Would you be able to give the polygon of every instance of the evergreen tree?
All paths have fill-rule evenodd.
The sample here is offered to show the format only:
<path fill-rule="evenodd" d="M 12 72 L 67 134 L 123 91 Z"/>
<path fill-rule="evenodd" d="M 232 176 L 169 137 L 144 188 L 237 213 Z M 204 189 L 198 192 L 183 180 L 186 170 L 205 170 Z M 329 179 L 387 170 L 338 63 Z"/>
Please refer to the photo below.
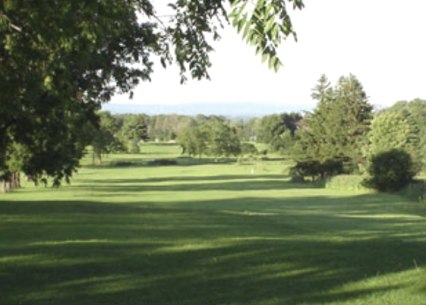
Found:
<path fill-rule="evenodd" d="M 343 164 L 342 170 L 349 172 L 357 171 L 366 167 L 365 148 L 368 143 L 367 136 L 372 116 L 372 107 L 368 102 L 364 91 L 361 84 L 355 76 L 341 77 L 334 88 L 331 87 L 326 77 L 323 75 L 314 89 L 312 95 L 318 102 L 317 107 L 313 113 L 306 114 L 297 133 L 297 143 L 294 150 L 294 155 L 297 162 L 310 162 L 314 161 L 319 164 L 332 164 L 332 168 L 340 168 L 339 166 L 335 166 L 335 162 Z"/>

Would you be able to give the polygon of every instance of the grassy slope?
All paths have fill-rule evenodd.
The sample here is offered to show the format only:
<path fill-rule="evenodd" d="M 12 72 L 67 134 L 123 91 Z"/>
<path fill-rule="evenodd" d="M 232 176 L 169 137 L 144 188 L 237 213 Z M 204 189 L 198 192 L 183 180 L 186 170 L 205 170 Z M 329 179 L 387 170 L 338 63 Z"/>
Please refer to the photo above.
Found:
<path fill-rule="evenodd" d="M 426 273 L 423 266 L 426 262 L 426 208 L 391 195 L 321 189 L 289 183 L 282 171 L 285 166 L 279 161 L 248 164 L 216 164 L 158 167 L 104 168 L 84 167 L 71 185 L 57 190 L 27 187 L 15 193 L 0 196 L 0 305 L 27 304 L 122 304 L 172 305 L 218 304 L 426 304 Z M 156 149 L 174 155 L 176 147 L 145 147 L 144 159 L 158 156 Z M 142 156 L 127 156 L 135 161 Z"/>

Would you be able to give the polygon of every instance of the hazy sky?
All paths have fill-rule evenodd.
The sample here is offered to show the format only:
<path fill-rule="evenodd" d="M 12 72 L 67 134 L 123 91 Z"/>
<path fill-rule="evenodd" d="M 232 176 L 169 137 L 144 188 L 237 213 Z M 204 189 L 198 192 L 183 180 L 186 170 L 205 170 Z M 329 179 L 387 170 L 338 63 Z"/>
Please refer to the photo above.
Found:
<path fill-rule="evenodd" d="M 223 39 L 214 45 L 215 51 L 212 55 L 211 81 L 190 81 L 185 85 L 180 85 L 178 70 L 173 68 L 164 69 L 158 65 L 150 83 L 142 83 L 135 91 L 134 99 L 130 102 L 126 96 L 116 96 L 112 103 L 167 104 L 175 104 L 213 102 L 254 102 L 287 105 L 300 105 L 302 110 L 315 105 L 310 96 L 312 88 L 321 74 L 326 74 L 333 83 L 342 75 L 355 74 L 362 83 L 371 103 L 375 105 L 387 106 L 401 99 L 426 98 L 426 19 L 424 15 L 426 11 L 426 0 L 305 0 L 305 8 L 301 11 L 291 12 L 293 23 L 298 35 L 298 43 L 290 39 L 283 43 L 279 54 L 285 66 L 277 73 L 271 71 L 255 54 L 254 49 L 244 43 L 232 27 L 228 27 L 223 33 Z"/>

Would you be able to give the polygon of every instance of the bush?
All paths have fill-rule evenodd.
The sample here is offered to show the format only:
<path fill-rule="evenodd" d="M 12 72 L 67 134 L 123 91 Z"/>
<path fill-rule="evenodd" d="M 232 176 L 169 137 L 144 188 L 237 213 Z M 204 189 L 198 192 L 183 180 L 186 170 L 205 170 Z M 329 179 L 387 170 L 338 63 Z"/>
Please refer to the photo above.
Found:
<path fill-rule="evenodd" d="M 310 177 L 314 182 L 318 176 L 320 172 L 320 168 L 321 166 L 320 162 L 315 160 L 310 160 L 312 161 L 304 161 L 298 162 L 295 166 L 290 169 L 290 174 L 292 182 L 303 182 L 305 179 L 305 177 Z"/>
<path fill-rule="evenodd" d="M 305 179 L 303 178 L 310 177 L 313 181 L 318 180 L 322 180 L 328 177 L 344 173 L 343 163 L 339 160 L 329 159 L 327 161 L 321 162 L 317 160 L 299 161 L 295 166 L 290 169 L 290 174 L 292 177 L 292 181 L 301 181 Z"/>
<path fill-rule="evenodd" d="M 371 163 L 368 169 L 368 172 L 371 177 L 366 180 L 366 185 L 374 188 L 380 191 L 397 191 L 407 186 L 412 182 L 416 172 L 411 156 L 405 151 L 397 149 L 392 150 L 380 153 L 372 157 Z"/>

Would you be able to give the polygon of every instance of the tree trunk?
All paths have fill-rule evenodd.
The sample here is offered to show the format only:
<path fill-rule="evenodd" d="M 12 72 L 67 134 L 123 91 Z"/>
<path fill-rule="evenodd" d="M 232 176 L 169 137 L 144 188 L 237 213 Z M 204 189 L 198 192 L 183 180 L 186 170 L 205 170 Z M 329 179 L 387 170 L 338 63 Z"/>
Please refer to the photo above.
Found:
<path fill-rule="evenodd" d="M 6 193 L 14 189 L 21 187 L 20 178 L 20 173 L 18 172 L 12 172 L 14 173 L 9 173 L 5 174 L 2 176 L 2 180 L 0 181 L 1 185 L 1 192 Z"/>
<path fill-rule="evenodd" d="M 18 172 L 13 172 L 11 176 L 11 189 L 21 188 L 19 187 L 21 187 L 20 180 L 20 173 Z"/>
<path fill-rule="evenodd" d="M 2 186 L 1 189 L 3 193 L 6 193 L 10 191 L 11 187 L 10 181 L 6 180 L 3 180 L 1 183 Z"/>

